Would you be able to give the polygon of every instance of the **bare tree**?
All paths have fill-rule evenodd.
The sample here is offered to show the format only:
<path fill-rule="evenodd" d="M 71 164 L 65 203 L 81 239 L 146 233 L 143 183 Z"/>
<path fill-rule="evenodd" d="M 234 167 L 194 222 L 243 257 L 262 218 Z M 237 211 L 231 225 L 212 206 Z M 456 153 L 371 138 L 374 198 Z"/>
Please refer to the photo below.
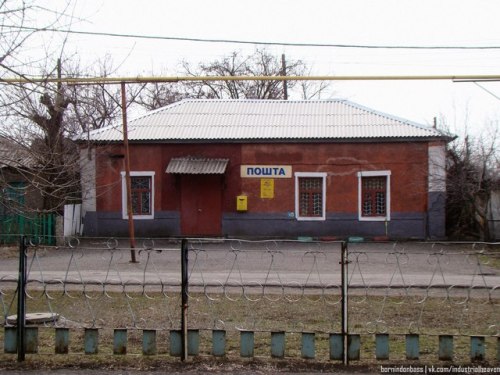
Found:
<path fill-rule="evenodd" d="M 113 85 L 98 83 L 81 85 L 66 85 L 65 92 L 72 104 L 66 114 L 66 121 L 65 130 L 70 138 L 87 131 L 104 127 L 121 121 L 121 94 L 120 85 L 117 84 Z M 110 56 L 105 56 L 104 58 L 94 62 L 87 67 L 83 67 L 80 61 L 69 61 L 65 63 L 65 77 L 107 77 L 113 75 L 116 71 Z M 137 100 L 137 96 L 141 89 L 139 86 L 131 86 L 126 94 L 128 103 L 132 103 Z"/>
<path fill-rule="evenodd" d="M 31 187 L 39 191 L 43 199 L 42 211 L 60 211 L 64 204 L 80 202 L 80 171 L 78 147 L 71 140 L 74 135 L 111 124 L 121 118 L 121 94 L 119 85 L 86 85 L 70 86 L 60 83 L 41 82 L 7 86 L 0 94 L 0 103 L 11 103 L 1 107 L 4 121 L 0 130 L 0 136 L 23 150 L 24 159 L 29 160 L 29 169 L 14 161 L 8 165 L 17 171 Z M 109 59 L 95 64 L 97 71 L 81 68 L 78 62 L 74 63 L 66 62 L 67 71 L 58 63 L 54 69 L 42 75 L 47 77 L 88 76 L 105 76 L 114 70 Z M 139 89 L 131 88 L 128 101 L 133 101 Z"/>
<path fill-rule="evenodd" d="M 188 93 L 184 90 L 182 85 L 178 83 L 160 83 L 159 82 L 146 84 L 135 100 L 135 103 L 147 110 L 153 110 L 190 97 Z"/>
<path fill-rule="evenodd" d="M 490 240 L 491 236 L 489 228 L 489 204 L 493 190 L 500 188 L 500 179 L 498 175 L 499 165 L 498 142 L 499 129 L 498 122 L 492 121 L 488 130 L 475 137 L 469 134 L 451 144 L 448 150 L 447 195 L 447 226 L 448 234 L 454 238 L 479 238 L 483 240 Z"/>
<path fill-rule="evenodd" d="M 253 55 L 246 56 L 242 56 L 237 52 L 233 52 L 231 56 L 207 64 L 201 63 L 194 70 L 186 61 L 183 65 L 186 74 L 194 77 L 199 76 L 276 76 L 284 75 L 281 59 L 268 53 L 266 50 L 257 50 Z M 192 97 L 198 98 L 235 99 L 284 99 L 284 95 L 282 82 L 277 80 L 253 81 L 237 81 L 229 80 L 227 81 L 206 81 L 187 83 L 188 89 Z M 287 75 L 299 75 L 305 70 L 305 64 L 300 60 L 296 60 L 287 62 L 286 67 Z M 288 83 L 288 88 L 293 89 L 296 84 L 293 80 Z"/>
<path fill-rule="evenodd" d="M 38 32 L 45 29 L 57 28 L 61 23 L 70 22 L 74 18 L 67 11 L 71 4 L 71 0 L 64 2 L 58 3 L 59 10 L 57 11 L 44 7 L 40 1 L 36 0 L 0 0 L 0 78 L 6 75 L 25 76 L 26 72 L 26 67 L 32 65 L 37 61 L 44 60 L 44 56 L 36 58 L 37 57 L 21 54 L 30 48 L 29 43 Z"/>
<path fill-rule="evenodd" d="M 148 110 L 155 109 L 185 98 L 210 99 L 284 99 L 283 81 L 274 80 L 237 80 L 217 81 L 204 80 L 181 83 L 160 83 L 148 84 L 138 98 L 137 103 Z M 230 56 L 207 63 L 199 63 L 194 69 L 188 62 L 183 62 L 183 73 L 192 77 L 215 76 L 226 76 L 230 77 L 241 76 L 251 77 L 256 76 L 264 76 L 268 77 L 285 75 L 281 58 L 270 54 L 265 50 L 257 50 L 253 55 L 243 56 L 238 52 L 233 52 Z M 297 91 L 300 99 L 313 99 L 318 98 L 328 90 L 329 86 L 326 82 L 305 82 L 287 81 L 287 85 L 290 92 Z M 299 76 L 311 72 L 301 60 L 291 60 L 286 63 L 286 75 Z"/>
<path fill-rule="evenodd" d="M 308 100 L 321 99 L 323 95 L 331 95 L 334 93 L 329 92 L 330 86 L 328 82 L 324 81 L 320 81 L 318 82 L 314 81 L 310 81 L 300 81 L 298 84 L 298 88 L 300 91 L 300 95 L 302 100 Z M 304 66 L 302 70 L 301 68 L 298 72 L 299 75 L 311 75 L 311 69 L 307 70 Z"/>
<path fill-rule="evenodd" d="M 77 171 L 73 168 L 68 168 L 69 163 L 74 165 L 74 160 L 68 160 L 73 154 L 69 149 L 69 145 L 65 138 L 64 115 L 71 103 L 70 99 L 66 94 L 61 83 L 51 84 L 47 83 L 37 84 L 30 83 L 17 86 L 9 86 L 3 90 L 1 98 L 4 103 L 11 103 L 3 109 L 4 118 L 10 122 L 9 127 L 2 127 L 2 136 L 23 146 L 25 155 L 29 155 L 31 168 L 21 167 L 18 172 L 24 175 L 26 181 L 39 190 L 43 199 L 43 211 L 59 210 L 64 202 L 75 193 L 75 186 L 71 175 Z M 57 69 L 60 75 L 60 65 Z"/>
<path fill-rule="evenodd" d="M 0 1 L 0 59 L 1 75 L 3 76 L 5 73 L 14 71 L 18 63 L 12 63 L 15 59 L 16 54 L 30 37 L 33 35 L 34 31 L 26 32 L 22 28 L 28 21 L 28 14 L 32 12 L 34 7 L 33 3 L 23 1 L 7 0 Z"/>

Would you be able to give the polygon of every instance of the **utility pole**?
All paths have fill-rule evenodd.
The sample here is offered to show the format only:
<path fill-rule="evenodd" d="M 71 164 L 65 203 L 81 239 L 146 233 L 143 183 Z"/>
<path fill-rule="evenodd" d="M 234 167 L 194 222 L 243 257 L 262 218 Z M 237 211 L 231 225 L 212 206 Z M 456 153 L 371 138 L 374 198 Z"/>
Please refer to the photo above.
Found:
<path fill-rule="evenodd" d="M 131 263 L 137 263 L 136 256 L 135 245 L 135 231 L 133 218 L 132 199 L 131 185 L 130 166 L 130 155 L 128 138 L 127 119 L 126 90 L 125 82 L 121 82 L 121 101 L 122 113 L 123 129 L 123 133 L 125 152 L 125 171 L 126 189 L 127 211 L 129 231 L 130 240 L 131 256 Z"/>
<path fill-rule="evenodd" d="M 287 74 L 286 67 L 286 63 L 285 54 L 282 54 L 282 76 L 286 76 Z M 283 92 L 284 100 L 288 100 L 287 84 L 287 80 L 283 80 Z"/>

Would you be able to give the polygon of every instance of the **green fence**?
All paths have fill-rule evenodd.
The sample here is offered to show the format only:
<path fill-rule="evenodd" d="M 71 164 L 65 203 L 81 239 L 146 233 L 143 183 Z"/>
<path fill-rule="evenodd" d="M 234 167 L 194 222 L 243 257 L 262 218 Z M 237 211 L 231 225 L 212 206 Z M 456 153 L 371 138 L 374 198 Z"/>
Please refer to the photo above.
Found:
<path fill-rule="evenodd" d="M 50 245 L 55 245 L 55 214 L 51 213 L 35 213 L 37 214 L 21 215 L 8 215 L 0 216 L 0 244 L 13 244 L 19 242 L 19 236 L 23 235 L 39 239 L 43 244 Z"/>

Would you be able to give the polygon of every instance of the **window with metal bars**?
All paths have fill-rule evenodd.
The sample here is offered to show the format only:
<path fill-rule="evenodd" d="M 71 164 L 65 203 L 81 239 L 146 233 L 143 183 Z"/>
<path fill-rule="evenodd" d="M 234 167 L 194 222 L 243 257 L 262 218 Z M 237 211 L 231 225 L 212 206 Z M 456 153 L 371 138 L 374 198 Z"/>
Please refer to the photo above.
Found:
<path fill-rule="evenodd" d="M 375 176 L 373 177 L 362 177 L 361 185 L 362 187 L 361 198 L 362 196 L 361 208 L 363 217 L 385 217 L 387 213 L 387 176 Z"/>
<path fill-rule="evenodd" d="M 132 212 L 134 219 L 154 219 L 154 180 L 155 172 L 145 171 L 130 171 L 131 185 L 131 194 Z M 122 171 L 122 215 L 123 219 L 128 219 L 127 204 L 126 173 Z"/>
<path fill-rule="evenodd" d="M 299 177 L 298 181 L 299 193 L 299 215 L 302 217 L 323 217 L 323 177 Z"/>
<path fill-rule="evenodd" d="M 131 176 L 131 185 L 132 207 L 132 211 L 134 215 L 151 215 L 151 176 Z"/>

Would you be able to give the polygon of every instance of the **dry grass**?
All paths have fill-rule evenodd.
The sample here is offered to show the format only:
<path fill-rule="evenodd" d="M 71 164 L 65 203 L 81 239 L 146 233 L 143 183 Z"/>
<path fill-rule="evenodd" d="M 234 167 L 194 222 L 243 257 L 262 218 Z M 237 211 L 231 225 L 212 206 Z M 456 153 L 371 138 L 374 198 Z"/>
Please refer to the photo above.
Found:
<path fill-rule="evenodd" d="M 64 319 L 59 322 L 70 328 L 70 355 L 54 355 L 54 328 L 42 327 L 39 331 L 39 355 L 29 355 L 29 361 L 40 362 L 45 366 L 66 366 L 70 363 L 79 363 L 83 366 L 126 366 L 145 369 L 154 368 L 160 359 L 173 366 L 178 366 L 178 359 L 169 356 L 169 330 L 180 328 L 180 300 L 177 293 L 149 293 L 149 299 L 139 292 L 130 293 L 87 291 L 87 299 L 79 289 L 71 291 L 69 296 L 49 290 L 49 298 L 39 291 L 37 295 L 34 290 L 30 293 L 37 298 L 27 300 L 28 312 L 47 311 L 51 310 L 60 314 Z M 286 367 L 278 360 L 270 359 L 270 331 L 286 331 L 286 359 L 297 366 L 308 365 L 323 368 L 337 363 L 329 360 L 329 332 L 340 332 L 340 304 L 327 303 L 318 296 L 310 295 L 292 302 L 284 298 L 273 302 L 266 298 L 248 300 L 240 295 L 211 295 L 210 300 L 203 294 L 192 293 L 189 306 L 189 327 L 200 329 L 200 356 L 195 361 L 217 367 L 220 361 L 247 365 L 248 361 L 239 358 L 239 328 L 255 330 L 255 357 L 257 361 L 262 360 L 267 365 Z M 421 297 L 414 297 L 401 301 L 398 297 L 370 296 L 364 298 L 353 296 L 349 308 L 350 331 L 361 335 L 361 360 L 354 363 L 365 366 L 405 362 L 405 334 L 419 326 L 421 363 L 438 363 L 438 334 L 455 334 L 455 363 L 469 363 L 470 334 L 486 335 L 486 359 L 494 360 L 499 340 L 486 329 L 493 324 L 499 325 L 500 310 L 493 300 L 475 299 L 462 304 L 465 297 L 446 299 L 442 297 L 427 298 L 424 302 Z M 378 327 L 390 334 L 391 361 L 375 361 L 375 337 L 371 330 L 374 326 L 366 323 L 379 320 L 386 323 Z M 84 328 L 93 324 L 101 328 L 99 332 L 99 354 L 92 356 L 82 356 Z M 211 356 L 211 328 L 227 329 L 226 358 L 219 360 Z M 142 356 L 142 329 L 157 329 L 158 354 L 152 357 Z M 302 331 L 315 332 L 315 362 L 301 360 L 301 335 Z M 113 355 L 113 328 L 128 328 L 128 344 L 126 357 Z M 14 356 L 2 354 L 0 358 L 0 368 L 13 361 Z M 3 302 L 14 295 L 3 295 Z M 3 344 L 3 330 L 0 330 L 0 339 Z M 15 313 L 13 304 L 8 313 Z"/>
<path fill-rule="evenodd" d="M 13 246 L 15 245 L 10 246 L 6 245 L 0 245 L 0 259 L 4 259 L 17 258 L 19 257 L 19 246 Z"/>

